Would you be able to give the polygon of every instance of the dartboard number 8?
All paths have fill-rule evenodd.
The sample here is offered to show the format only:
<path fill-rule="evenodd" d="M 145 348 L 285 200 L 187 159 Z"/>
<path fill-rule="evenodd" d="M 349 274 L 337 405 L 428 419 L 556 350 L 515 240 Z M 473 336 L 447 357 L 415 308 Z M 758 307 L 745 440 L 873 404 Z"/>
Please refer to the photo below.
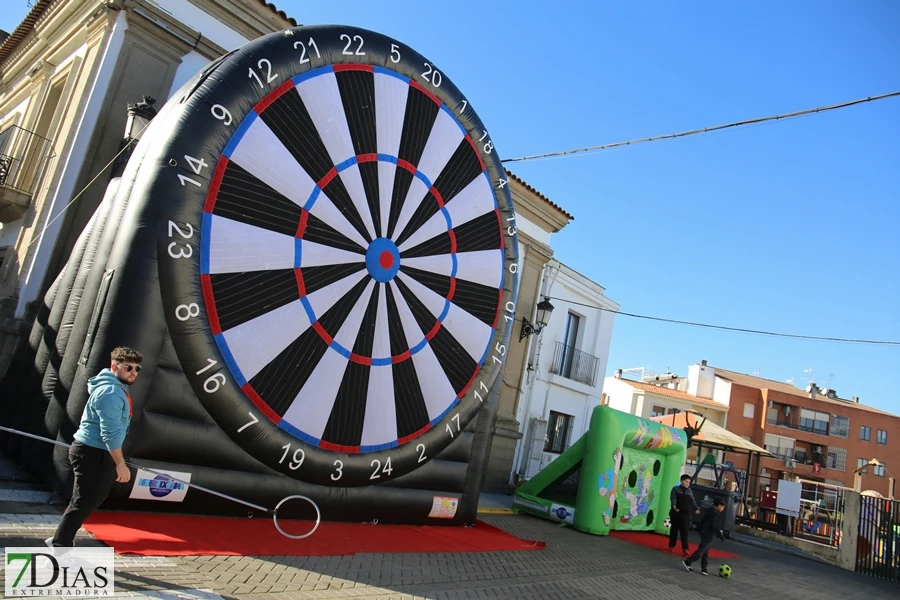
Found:
<path fill-rule="evenodd" d="M 359 486 L 389 481 L 426 465 L 449 446 L 468 436 L 467 427 L 490 402 L 508 352 L 518 286 L 517 230 L 508 181 L 488 132 L 465 97 L 435 64 L 397 41 L 369 31 L 345 27 L 300 27 L 265 37 L 223 60 L 179 107 L 153 192 L 160 209 L 159 271 L 168 328 L 184 372 L 210 416 L 250 455 L 287 476 L 324 485 Z"/>

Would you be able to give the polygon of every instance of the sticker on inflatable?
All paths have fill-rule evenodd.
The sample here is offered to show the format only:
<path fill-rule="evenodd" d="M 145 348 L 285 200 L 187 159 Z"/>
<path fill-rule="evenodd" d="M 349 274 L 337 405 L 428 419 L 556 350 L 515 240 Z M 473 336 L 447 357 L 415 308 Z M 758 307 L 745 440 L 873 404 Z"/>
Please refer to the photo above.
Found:
<path fill-rule="evenodd" d="M 431 518 L 438 518 L 451 519 L 455 516 L 459 503 L 459 499 L 454 497 L 448 497 L 434 496 L 432 508 L 428 516 Z"/>
<path fill-rule="evenodd" d="M 141 499 L 172 502 L 180 502 L 184 500 L 188 486 L 180 481 L 175 481 L 165 476 L 139 469 L 137 474 L 129 498 L 134 499 Z M 191 474 L 177 471 L 162 471 L 172 477 L 190 483 Z"/>
<path fill-rule="evenodd" d="M 574 523 L 574 508 L 567 506 L 556 504 L 552 504 L 550 513 L 552 517 L 560 521 L 572 524 Z"/>

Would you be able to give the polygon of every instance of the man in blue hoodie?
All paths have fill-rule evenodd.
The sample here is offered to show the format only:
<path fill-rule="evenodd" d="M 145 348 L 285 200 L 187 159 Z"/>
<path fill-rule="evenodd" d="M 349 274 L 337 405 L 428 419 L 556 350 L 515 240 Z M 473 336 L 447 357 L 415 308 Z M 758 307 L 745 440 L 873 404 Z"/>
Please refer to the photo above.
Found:
<path fill-rule="evenodd" d="M 74 474 L 73 493 L 69 504 L 62 517 L 54 536 L 44 542 L 51 547 L 74 547 L 74 538 L 85 520 L 107 497 L 113 482 L 126 483 L 131 479 L 131 474 L 122 453 L 122 446 L 128 430 L 133 412 L 129 386 L 134 383 L 141 368 L 142 355 L 135 349 L 120 347 L 112 351 L 110 366 L 88 381 L 89 397 L 68 453 Z"/>

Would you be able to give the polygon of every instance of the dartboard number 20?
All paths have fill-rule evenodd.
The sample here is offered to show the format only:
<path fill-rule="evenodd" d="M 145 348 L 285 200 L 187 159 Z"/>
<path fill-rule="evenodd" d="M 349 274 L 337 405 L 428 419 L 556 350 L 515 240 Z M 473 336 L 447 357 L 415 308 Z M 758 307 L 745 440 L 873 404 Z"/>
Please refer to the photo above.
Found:
<path fill-rule="evenodd" d="M 447 446 L 468 435 L 465 428 L 488 402 L 507 355 L 518 285 L 517 230 L 508 182 L 489 134 L 468 101 L 433 63 L 397 41 L 369 31 L 336 27 L 301 27 L 267 36 L 209 68 L 184 98 L 152 192 L 159 203 L 159 272 L 168 329 L 186 377 L 212 418 L 243 449 L 265 465 L 296 479 L 327 485 L 356 486 L 384 482 L 425 466 Z"/>

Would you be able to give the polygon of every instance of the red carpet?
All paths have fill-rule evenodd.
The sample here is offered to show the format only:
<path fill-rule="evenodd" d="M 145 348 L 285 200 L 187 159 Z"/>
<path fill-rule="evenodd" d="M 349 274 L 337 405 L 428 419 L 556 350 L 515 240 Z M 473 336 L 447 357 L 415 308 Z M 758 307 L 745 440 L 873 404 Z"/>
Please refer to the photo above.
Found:
<path fill-rule="evenodd" d="M 212 555 L 266 556 L 319 556 L 350 555 L 358 553 L 469 552 L 532 550 L 545 548 L 545 542 L 522 540 L 479 520 L 474 527 L 386 525 L 322 522 L 316 532 L 306 539 L 293 539 L 282 536 L 275 527 L 272 519 L 245 519 L 201 516 L 108 512 L 99 512 L 91 515 L 83 527 L 105 544 L 114 548 L 118 553 L 151 556 Z M 279 524 L 287 533 L 301 536 L 312 528 L 314 522 L 281 520 Z"/>
<path fill-rule="evenodd" d="M 652 532 L 624 531 L 611 531 L 610 536 L 650 548 L 668 553 L 668 537 Z M 710 559 L 725 558 L 741 558 L 741 556 L 720 549 L 723 545 L 734 544 L 734 542 L 727 542 L 724 544 L 716 539 L 709 553 Z M 676 547 L 677 552 L 675 556 L 681 557 L 681 546 L 680 541 Z M 697 549 L 697 544 L 691 543 L 688 550 L 692 553 Z"/>

